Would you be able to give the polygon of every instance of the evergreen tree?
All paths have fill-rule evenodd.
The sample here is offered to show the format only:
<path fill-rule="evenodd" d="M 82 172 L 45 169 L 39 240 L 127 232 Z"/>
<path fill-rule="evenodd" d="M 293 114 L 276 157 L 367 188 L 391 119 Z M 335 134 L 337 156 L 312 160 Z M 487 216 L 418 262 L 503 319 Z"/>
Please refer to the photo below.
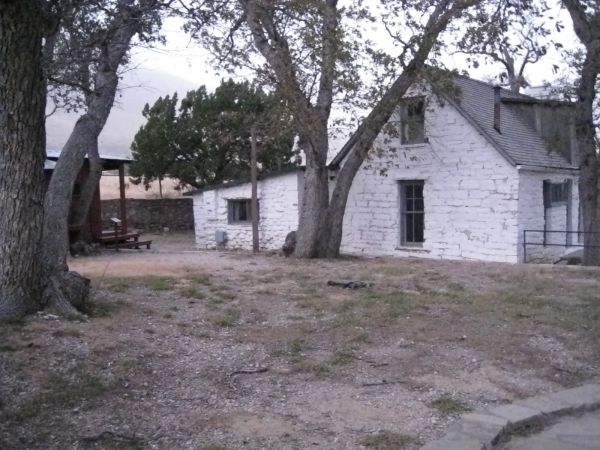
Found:
<path fill-rule="evenodd" d="M 190 185 L 198 188 L 211 184 L 248 178 L 250 171 L 250 130 L 254 124 L 259 131 L 260 153 L 258 159 L 261 172 L 268 172 L 298 165 L 298 159 L 293 147 L 292 119 L 281 106 L 281 102 L 275 94 L 268 94 L 246 82 L 240 83 L 229 80 L 221 83 L 214 93 L 208 93 L 204 86 L 187 93 L 176 115 L 177 95 L 160 98 L 151 108 L 146 104 L 143 113 L 148 121 L 136 134 L 132 147 L 134 159 L 130 171 L 133 182 L 148 184 L 168 176 L 178 179 L 182 185 Z"/>

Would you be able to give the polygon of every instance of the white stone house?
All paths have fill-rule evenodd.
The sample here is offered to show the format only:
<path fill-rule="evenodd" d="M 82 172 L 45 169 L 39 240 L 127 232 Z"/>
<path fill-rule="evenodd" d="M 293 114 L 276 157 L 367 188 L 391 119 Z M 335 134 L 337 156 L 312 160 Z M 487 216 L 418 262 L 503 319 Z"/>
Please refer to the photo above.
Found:
<path fill-rule="evenodd" d="M 380 255 L 515 262 L 524 260 L 524 235 L 527 230 L 527 260 L 543 258 L 552 259 L 572 250 L 579 241 L 578 171 L 570 115 L 570 106 L 560 102 L 541 100 L 507 91 L 466 77 L 455 77 L 458 95 L 431 94 L 432 89 L 415 88 L 399 105 L 393 121 L 395 133 L 381 133 L 370 157 L 357 174 L 350 192 L 345 215 L 341 251 L 350 254 L 376 256 Z M 209 187 L 193 192 L 197 248 L 215 248 L 217 236 L 226 237 L 223 247 L 251 249 L 250 183 L 234 183 Z M 280 249 L 287 233 L 297 228 L 303 185 L 303 171 L 298 170 L 268 176 L 259 182 L 259 231 L 261 248 Z M 332 183 L 350 148 L 346 146 L 330 163 Z"/>

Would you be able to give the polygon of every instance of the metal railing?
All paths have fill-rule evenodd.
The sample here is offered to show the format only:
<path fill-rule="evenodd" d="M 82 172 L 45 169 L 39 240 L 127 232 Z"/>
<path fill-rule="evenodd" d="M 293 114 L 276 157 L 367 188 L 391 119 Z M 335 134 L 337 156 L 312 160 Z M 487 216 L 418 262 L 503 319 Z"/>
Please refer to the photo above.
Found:
<path fill-rule="evenodd" d="M 527 247 L 530 246 L 555 247 L 574 248 L 583 248 L 584 244 L 579 242 L 581 236 L 592 234 L 600 234 L 600 232 L 571 231 L 563 230 L 537 230 L 532 229 L 523 231 L 523 259 L 524 263 L 527 263 Z M 565 243 L 559 243 L 547 242 L 546 235 L 551 233 L 560 234 L 565 234 Z M 528 233 L 543 233 L 542 242 L 528 242 L 527 237 Z M 577 235 L 577 242 L 573 242 L 569 238 L 570 235 Z M 591 245 L 587 248 L 600 248 L 600 245 Z"/>

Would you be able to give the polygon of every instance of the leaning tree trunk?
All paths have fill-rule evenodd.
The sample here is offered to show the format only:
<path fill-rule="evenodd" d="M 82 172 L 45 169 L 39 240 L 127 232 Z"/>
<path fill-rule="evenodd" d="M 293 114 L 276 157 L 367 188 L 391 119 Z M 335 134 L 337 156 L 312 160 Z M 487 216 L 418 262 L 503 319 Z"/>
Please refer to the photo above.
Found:
<path fill-rule="evenodd" d="M 69 214 L 74 186 L 75 182 L 83 164 L 87 149 L 94 147 L 99 133 L 96 119 L 85 113 L 77 122 L 72 133 L 64 147 L 55 167 L 46 195 L 44 205 L 44 224 L 42 248 L 42 254 L 46 284 L 44 292 L 44 302 L 45 306 L 63 315 L 70 316 L 78 316 L 77 310 L 72 307 L 80 308 L 87 298 L 89 287 L 89 281 L 74 272 L 70 272 L 67 263 L 69 244 Z"/>
<path fill-rule="evenodd" d="M 378 135 L 390 118 L 398 103 L 422 71 L 431 51 L 439 36 L 446 28 L 449 22 L 462 11 L 476 3 L 476 0 L 466 0 L 461 3 L 450 7 L 444 2 L 440 2 L 429 18 L 418 48 L 413 58 L 384 94 L 364 121 L 351 139 L 355 140 L 353 146 L 337 176 L 336 182 L 323 223 L 320 246 L 322 250 L 322 256 L 334 258 L 339 256 L 343 230 L 343 220 L 349 192 L 356 175 Z"/>
<path fill-rule="evenodd" d="M 80 229 L 85 223 L 89 215 L 89 211 L 98 187 L 99 182 L 101 178 L 103 166 L 96 147 L 96 148 L 88 152 L 88 161 L 89 169 L 85 180 L 81 189 L 81 194 L 77 202 L 72 207 L 71 214 L 71 222 Z"/>
<path fill-rule="evenodd" d="M 44 227 L 42 255 L 45 275 L 47 281 L 44 293 L 44 304 L 65 316 L 78 316 L 77 310 L 85 301 L 89 292 L 89 280 L 68 269 L 67 258 L 69 250 L 68 221 L 74 185 L 87 153 L 93 159 L 98 157 L 98 137 L 107 120 L 113 105 L 119 79 L 117 72 L 129 48 L 131 40 L 140 26 L 140 20 L 134 13 L 125 13 L 118 15 L 111 27 L 113 35 L 102 47 L 94 82 L 95 90 L 89 97 L 86 114 L 79 118 L 69 138 L 62 151 L 52 176 L 44 202 Z M 126 10 L 128 1 L 122 2 Z"/>
<path fill-rule="evenodd" d="M 87 175 L 82 185 L 79 199 L 72 207 L 72 213 L 71 220 L 74 225 L 79 226 L 83 226 L 89 214 L 89 210 L 93 201 L 93 199 L 98 189 L 98 185 L 102 176 L 103 168 L 103 163 L 99 156 L 97 148 L 96 149 L 89 151 L 87 160 L 88 164 L 88 170 Z"/>
<path fill-rule="evenodd" d="M 41 63 L 42 51 L 42 12 L 36 2 L 28 0 L 2 2 L 0 6 L 0 318 L 18 316 L 39 308 L 41 290 L 39 257 L 38 253 L 42 227 L 42 209 L 44 185 L 45 135 L 44 120 L 46 95 Z"/>
<path fill-rule="evenodd" d="M 333 190 L 327 215 L 326 232 L 323 236 L 322 246 L 325 250 L 325 256 L 332 258 L 338 257 L 342 238 L 344 214 L 350 189 L 354 179 L 380 131 L 390 118 L 394 111 L 398 102 L 405 94 L 408 89 L 415 81 L 424 64 L 424 60 L 413 60 L 404 71 L 394 82 L 371 112 L 363 122 L 354 137 L 356 140 L 353 146 L 337 176 L 335 186 Z"/>

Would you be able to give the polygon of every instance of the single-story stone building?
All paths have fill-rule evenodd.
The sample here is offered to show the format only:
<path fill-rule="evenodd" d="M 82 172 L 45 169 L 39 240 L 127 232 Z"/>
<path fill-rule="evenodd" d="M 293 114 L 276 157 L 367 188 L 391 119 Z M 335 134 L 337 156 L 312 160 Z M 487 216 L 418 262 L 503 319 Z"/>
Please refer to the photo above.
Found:
<path fill-rule="evenodd" d="M 457 76 L 455 80 L 456 94 L 437 93 L 431 84 L 415 86 L 399 104 L 391 123 L 395 131 L 381 134 L 368 160 L 364 162 L 351 187 L 345 215 L 341 251 L 348 254 L 405 256 L 509 262 L 558 257 L 580 242 L 580 217 L 578 195 L 578 164 L 569 104 L 517 94 L 473 79 Z M 250 184 L 246 182 L 212 186 L 193 192 L 196 241 L 198 248 L 251 248 Z M 287 233 L 297 228 L 303 189 L 303 170 L 296 170 L 268 175 L 258 182 L 260 246 L 265 249 L 280 249 Z M 331 183 L 335 183 L 335 176 L 351 148 L 348 144 L 330 162 Z"/>

